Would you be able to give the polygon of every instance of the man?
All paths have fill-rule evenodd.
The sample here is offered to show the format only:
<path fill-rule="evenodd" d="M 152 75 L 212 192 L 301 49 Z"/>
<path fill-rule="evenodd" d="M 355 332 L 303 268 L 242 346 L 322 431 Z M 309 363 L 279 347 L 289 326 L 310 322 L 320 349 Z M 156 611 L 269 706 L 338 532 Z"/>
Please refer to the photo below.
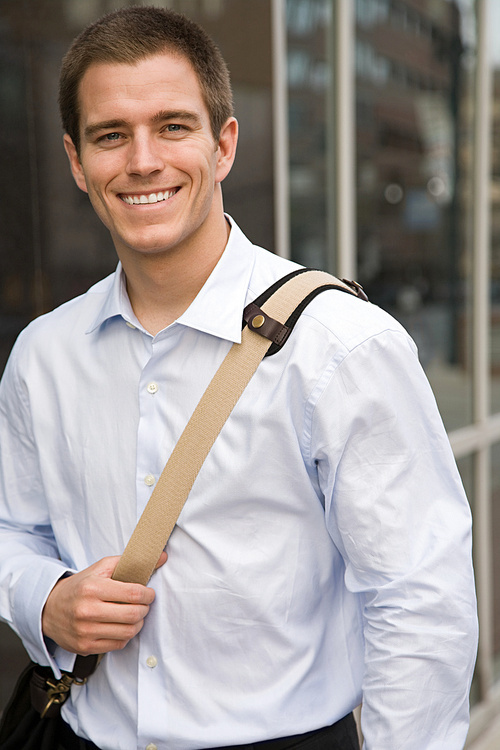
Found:
<path fill-rule="evenodd" d="M 237 135 L 227 71 L 219 53 L 201 29 L 178 14 L 154 8 L 128 8 L 105 17 L 81 33 L 63 61 L 60 95 L 65 145 L 74 179 L 112 235 L 120 263 L 116 272 L 80 297 L 34 322 L 19 336 L 0 387 L 1 467 L 0 492 L 0 614 L 21 637 L 32 658 L 55 671 L 72 668 L 76 654 L 107 654 L 85 686 L 74 686 L 63 710 L 62 748 L 197 750 L 264 743 L 264 748 L 358 748 L 351 710 L 362 701 L 362 726 L 367 750 L 457 750 L 464 745 L 468 723 L 468 695 L 476 648 L 477 628 L 471 556 L 470 514 L 447 439 L 411 340 L 398 324 L 381 310 L 342 292 L 323 292 L 307 307 L 285 347 L 259 367 L 218 438 L 201 471 L 149 586 L 111 580 L 116 563 L 184 426 L 230 346 L 240 341 L 243 307 L 297 266 L 252 245 L 223 210 L 221 186 L 234 161 Z"/>

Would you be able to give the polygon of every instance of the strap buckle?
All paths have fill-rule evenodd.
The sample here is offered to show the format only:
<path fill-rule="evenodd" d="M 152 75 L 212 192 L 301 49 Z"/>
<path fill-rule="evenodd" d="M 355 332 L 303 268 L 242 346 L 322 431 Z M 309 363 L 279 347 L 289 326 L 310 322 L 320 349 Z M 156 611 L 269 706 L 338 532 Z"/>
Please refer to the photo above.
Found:
<path fill-rule="evenodd" d="M 366 293 L 363 288 L 357 281 L 344 278 L 342 278 L 341 281 L 353 290 L 357 296 L 361 299 L 365 301 L 370 301 Z"/>
<path fill-rule="evenodd" d="M 281 323 L 270 316 L 254 303 L 250 303 L 244 310 L 243 315 L 243 321 L 247 324 L 249 329 L 261 335 L 273 343 L 280 347 L 285 343 L 291 332 L 291 328 Z"/>
<path fill-rule="evenodd" d="M 87 679 L 77 679 L 67 673 L 63 673 L 60 680 L 47 679 L 46 686 L 47 701 L 41 713 L 41 718 L 49 717 L 55 714 L 66 700 L 68 696 L 72 684 L 75 683 L 81 685 L 85 683 Z"/>

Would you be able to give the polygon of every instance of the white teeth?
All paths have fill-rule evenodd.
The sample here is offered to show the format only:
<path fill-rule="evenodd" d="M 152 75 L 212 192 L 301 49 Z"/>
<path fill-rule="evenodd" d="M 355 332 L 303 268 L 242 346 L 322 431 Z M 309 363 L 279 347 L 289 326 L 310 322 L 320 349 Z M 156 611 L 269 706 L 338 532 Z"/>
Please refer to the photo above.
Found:
<path fill-rule="evenodd" d="M 176 193 L 176 189 L 169 191 L 154 193 L 148 195 L 144 194 L 132 196 L 121 196 L 122 200 L 129 205 L 151 204 L 163 201 L 169 199 Z"/>

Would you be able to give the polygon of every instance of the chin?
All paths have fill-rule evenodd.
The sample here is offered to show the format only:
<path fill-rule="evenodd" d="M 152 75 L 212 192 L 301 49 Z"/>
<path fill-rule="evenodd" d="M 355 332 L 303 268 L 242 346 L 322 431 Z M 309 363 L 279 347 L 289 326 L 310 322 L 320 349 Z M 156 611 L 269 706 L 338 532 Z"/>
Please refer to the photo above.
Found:
<path fill-rule="evenodd" d="M 175 241 L 164 238 L 160 238 L 156 237 L 152 238 L 142 238 L 132 237 L 123 241 L 122 244 L 124 246 L 134 253 L 147 256 L 150 255 L 156 255 L 166 253 L 174 249 L 177 243 Z"/>

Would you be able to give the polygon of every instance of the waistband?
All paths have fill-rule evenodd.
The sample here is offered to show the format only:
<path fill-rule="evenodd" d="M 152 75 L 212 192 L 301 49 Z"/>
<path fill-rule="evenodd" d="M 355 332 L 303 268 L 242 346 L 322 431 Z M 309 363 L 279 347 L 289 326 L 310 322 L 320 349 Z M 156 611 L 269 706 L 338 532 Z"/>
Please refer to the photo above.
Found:
<path fill-rule="evenodd" d="M 359 744 L 357 738 L 357 732 L 353 714 L 350 713 L 330 726 L 301 734 L 247 744 L 227 746 L 218 748 L 213 748 L 209 750 L 286 750 L 293 747 L 300 747 L 303 743 L 307 745 L 309 740 L 314 740 L 314 750 L 324 747 L 327 750 L 333 750 L 338 747 L 347 750 L 359 750 Z M 95 744 L 76 735 L 68 724 L 61 720 L 61 725 L 59 733 L 59 745 L 57 750 L 100 750 Z M 342 742 L 346 744 L 336 744 Z"/>

